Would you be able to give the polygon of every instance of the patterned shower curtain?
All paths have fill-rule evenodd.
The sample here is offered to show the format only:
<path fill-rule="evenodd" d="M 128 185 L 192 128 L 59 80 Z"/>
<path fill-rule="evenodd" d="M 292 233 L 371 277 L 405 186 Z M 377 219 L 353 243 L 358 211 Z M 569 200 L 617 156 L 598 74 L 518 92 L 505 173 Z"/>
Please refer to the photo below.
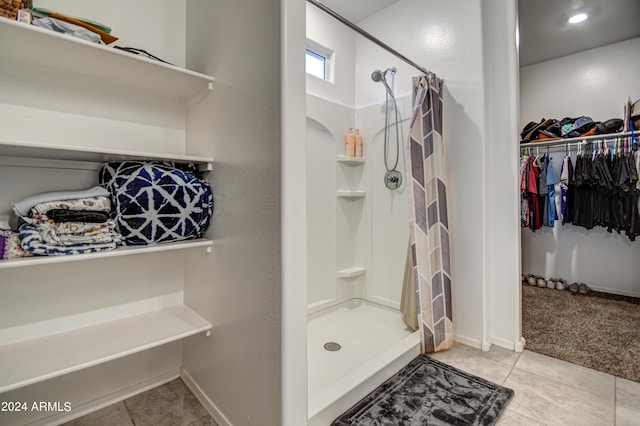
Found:
<path fill-rule="evenodd" d="M 430 75 L 414 79 L 414 86 L 417 90 L 410 130 L 410 135 L 406 150 L 406 169 L 409 204 L 410 243 L 416 295 L 418 318 L 423 353 L 430 353 L 449 348 L 453 345 L 453 337 L 448 220 L 447 216 L 446 185 L 444 175 L 444 146 L 442 136 L 443 82 L 434 75 Z"/>

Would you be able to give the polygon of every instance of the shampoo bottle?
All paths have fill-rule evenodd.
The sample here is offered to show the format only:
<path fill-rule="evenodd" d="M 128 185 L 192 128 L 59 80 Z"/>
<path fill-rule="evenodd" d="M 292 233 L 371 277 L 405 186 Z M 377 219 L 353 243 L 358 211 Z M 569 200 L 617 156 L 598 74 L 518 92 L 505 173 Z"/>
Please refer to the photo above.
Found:
<path fill-rule="evenodd" d="M 363 156 L 363 144 L 362 137 L 359 133 L 359 129 L 355 129 L 355 133 L 354 137 L 355 141 L 355 156 L 358 157 L 362 158 Z"/>
<path fill-rule="evenodd" d="M 345 140 L 345 155 L 348 156 L 354 157 L 356 152 L 355 151 L 355 136 L 352 131 L 354 129 L 350 128 L 346 135 Z"/>

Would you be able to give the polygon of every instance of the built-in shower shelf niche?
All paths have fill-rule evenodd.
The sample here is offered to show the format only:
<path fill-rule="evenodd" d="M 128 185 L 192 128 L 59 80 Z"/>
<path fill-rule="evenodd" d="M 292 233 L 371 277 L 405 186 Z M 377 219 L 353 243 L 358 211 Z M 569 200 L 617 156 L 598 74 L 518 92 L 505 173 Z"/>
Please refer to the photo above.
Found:
<path fill-rule="evenodd" d="M 337 277 L 340 278 L 349 278 L 361 276 L 365 274 L 366 272 L 366 268 L 357 266 L 353 267 L 351 267 L 342 269 L 337 271 Z"/>
<path fill-rule="evenodd" d="M 358 191 L 342 190 L 338 190 L 337 193 L 337 197 L 346 198 L 363 198 L 367 195 L 365 191 Z"/>
<path fill-rule="evenodd" d="M 338 155 L 336 159 L 337 162 L 345 164 L 352 164 L 357 165 L 364 164 L 365 162 L 365 158 L 363 157 L 354 157 L 350 156 Z"/>

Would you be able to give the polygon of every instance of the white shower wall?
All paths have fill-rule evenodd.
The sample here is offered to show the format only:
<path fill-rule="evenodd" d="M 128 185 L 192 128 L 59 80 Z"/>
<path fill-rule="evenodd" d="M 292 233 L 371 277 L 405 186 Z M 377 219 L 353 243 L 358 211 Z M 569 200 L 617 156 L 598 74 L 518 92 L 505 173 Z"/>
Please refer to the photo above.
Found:
<path fill-rule="evenodd" d="M 383 176 L 386 171 L 383 158 L 385 89 L 382 84 L 373 82 L 370 77 L 371 71 L 399 65 L 397 60 L 392 60 L 378 47 L 366 51 L 379 65 L 364 67 L 359 66 L 364 53 L 357 51 L 364 40 L 351 30 L 328 17 L 311 6 L 307 6 L 307 37 L 333 51 L 335 63 L 333 84 L 307 75 L 307 153 L 308 283 L 308 310 L 312 312 L 352 298 L 363 298 L 394 308 L 399 308 L 408 234 L 408 208 L 404 184 L 398 191 L 390 191 L 384 187 Z M 336 155 L 344 154 L 344 135 L 349 127 L 358 127 L 363 137 L 366 163 L 355 165 L 336 162 Z M 407 135 L 411 98 L 398 99 L 403 118 L 398 169 L 404 174 L 404 139 Z M 337 277 L 337 270 L 354 267 L 365 267 L 366 274 L 354 277 Z M 336 190 L 365 190 L 366 197 L 358 199 L 336 197 Z M 411 80 L 411 73 L 399 71 L 394 80 Z M 395 158 L 395 131 L 390 146 L 391 161 Z M 358 101 L 366 98 L 370 103 Z"/>
<path fill-rule="evenodd" d="M 367 185 L 367 208 L 370 226 L 367 235 L 368 256 L 366 289 L 366 298 L 371 301 L 399 309 L 400 300 L 409 233 L 408 218 L 408 202 L 405 182 L 396 190 L 390 190 L 385 187 L 383 178 L 387 170 L 384 161 L 384 125 L 385 121 L 384 102 L 384 87 L 368 78 L 370 73 L 360 72 L 360 80 L 368 79 L 365 86 L 369 95 L 374 94 L 383 100 L 368 106 L 357 109 L 358 124 L 364 135 L 368 174 Z M 401 117 L 398 169 L 405 179 L 404 147 L 408 133 L 410 115 L 411 95 L 397 99 Z M 390 127 L 388 137 L 388 165 L 393 166 L 396 150 L 396 137 L 395 128 Z M 411 79 L 411 75 L 399 70 L 395 77 L 396 81 Z M 381 63 L 380 68 L 395 65 L 397 61 Z M 390 121 L 395 119 L 395 115 L 390 114 Z"/>
<path fill-rule="evenodd" d="M 515 126 L 492 106 L 501 105 L 510 112 L 517 110 L 517 63 L 515 38 L 516 8 L 515 0 L 491 0 L 472 2 L 465 0 L 400 0 L 357 24 L 362 28 L 445 80 L 444 131 L 448 186 L 448 204 L 451 239 L 452 290 L 455 336 L 457 341 L 488 350 L 492 342 L 507 348 L 521 350 L 519 277 L 520 269 L 517 211 L 518 194 L 515 186 L 508 183 L 517 178 L 517 168 L 499 167 L 505 163 L 517 162 L 517 147 L 513 141 L 517 134 Z M 368 133 L 372 131 L 361 112 L 373 105 L 382 106 L 385 92 L 369 78 L 373 70 L 396 66 L 398 70 L 394 90 L 403 101 L 403 118 L 408 116 L 406 97 L 411 93 L 411 76 L 420 73 L 363 38 L 356 37 L 355 85 L 354 104 L 358 112 L 358 126 L 364 129 L 368 193 L 366 199 L 370 223 L 369 234 L 383 233 L 381 237 L 368 237 L 367 243 L 370 256 L 366 277 L 367 297 L 379 296 L 390 300 L 393 285 L 389 283 L 389 292 L 378 291 L 391 279 L 402 279 L 401 268 L 406 254 L 405 221 L 399 219 L 407 207 L 397 194 L 385 196 L 381 183 L 379 138 Z M 491 63 L 500 63 L 505 76 L 491 69 Z M 380 268 L 387 268 L 388 277 L 383 277 Z"/>

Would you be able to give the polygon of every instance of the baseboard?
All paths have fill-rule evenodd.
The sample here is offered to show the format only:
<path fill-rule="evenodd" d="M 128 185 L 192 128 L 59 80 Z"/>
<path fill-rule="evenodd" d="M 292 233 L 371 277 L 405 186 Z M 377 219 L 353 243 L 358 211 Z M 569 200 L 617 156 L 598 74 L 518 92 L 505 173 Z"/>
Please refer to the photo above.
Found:
<path fill-rule="evenodd" d="M 521 339 L 515 343 L 514 351 L 520 353 L 524 351 L 524 349 L 526 342 L 523 336 Z"/>
<path fill-rule="evenodd" d="M 454 341 L 469 346 L 473 347 L 477 349 L 483 350 L 483 343 L 481 340 L 467 337 L 462 335 L 454 334 Z"/>
<path fill-rule="evenodd" d="M 502 348 L 514 351 L 518 343 L 507 339 L 499 338 L 494 337 L 493 339 L 492 337 L 492 344 L 494 344 Z"/>
<path fill-rule="evenodd" d="M 59 425 L 65 423 L 124 400 L 151 389 L 162 385 L 180 377 L 180 373 L 179 368 L 160 375 L 121 390 L 78 406 L 74 406 L 72 412 L 67 413 L 65 412 L 44 418 L 29 424 L 32 426 Z"/>
<path fill-rule="evenodd" d="M 189 373 L 183 368 L 180 376 L 185 384 L 194 395 L 216 423 L 219 426 L 232 426 L 231 422 L 223 415 L 221 411 L 205 393 Z"/>
<path fill-rule="evenodd" d="M 617 295 L 627 296 L 631 297 L 640 298 L 640 292 L 634 291 L 630 291 L 615 289 L 604 287 L 593 286 L 589 286 L 592 290 L 605 293 Z"/>

